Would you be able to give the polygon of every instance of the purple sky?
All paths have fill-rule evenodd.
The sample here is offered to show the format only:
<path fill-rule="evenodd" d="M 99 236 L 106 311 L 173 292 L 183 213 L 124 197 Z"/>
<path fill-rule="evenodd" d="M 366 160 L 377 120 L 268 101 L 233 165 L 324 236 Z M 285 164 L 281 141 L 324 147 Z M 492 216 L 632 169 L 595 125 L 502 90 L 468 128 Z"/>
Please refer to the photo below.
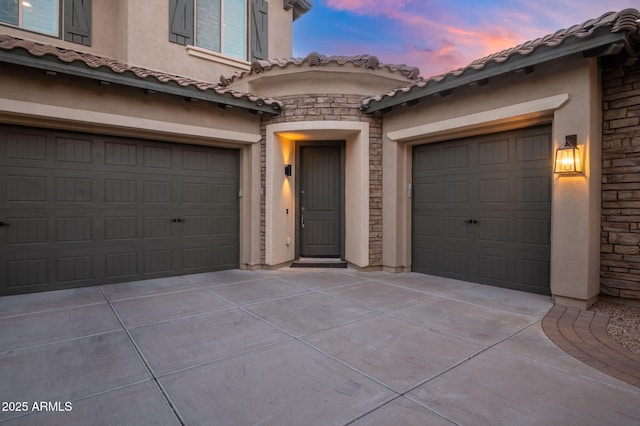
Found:
<path fill-rule="evenodd" d="M 382 63 L 405 64 L 419 67 L 423 76 L 432 76 L 464 66 L 481 57 L 598 17 L 609 11 L 618 11 L 628 8 L 640 8 L 639 0 L 400 0 L 312 0 L 313 8 L 294 23 L 294 57 L 304 57 L 312 51 L 327 55 L 347 55 L 370 54 L 377 56 Z"/>

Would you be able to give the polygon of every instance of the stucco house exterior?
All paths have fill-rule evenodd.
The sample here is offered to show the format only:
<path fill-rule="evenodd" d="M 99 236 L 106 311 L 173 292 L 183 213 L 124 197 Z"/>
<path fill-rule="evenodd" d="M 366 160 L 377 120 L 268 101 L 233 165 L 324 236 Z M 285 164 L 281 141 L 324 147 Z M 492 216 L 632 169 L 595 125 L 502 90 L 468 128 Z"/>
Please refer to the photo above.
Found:
<path fill-rule="evenodd" d="M 414 271 L 551 295 L 559 304 L 586 308 L 601 293 L 640 299 L 640 232 L 638 228 L 640 124 L 639 12 L 631 9 L 611 13 L 481 59 L 443 75 L 426 78 L 413 66 L 381 64 L 375 56 L 334 57 L 311 52 L 306 58 L 292 58 L 292 23 L 313 7 L 309 0 L 169 0 L 160 8 L 156 0 L 50 0 L 51 9 L 31 12 L 23 2 L 0 10 L 0 290 L 1 295 L 119 282 L 234 268 L 253 269 L 282 267 L 301 257 L 336 257 L 361 270 Z M 579 174 L 554 173 L 555 154 L 567 139 L 576 141 L 581 160 Z"/>

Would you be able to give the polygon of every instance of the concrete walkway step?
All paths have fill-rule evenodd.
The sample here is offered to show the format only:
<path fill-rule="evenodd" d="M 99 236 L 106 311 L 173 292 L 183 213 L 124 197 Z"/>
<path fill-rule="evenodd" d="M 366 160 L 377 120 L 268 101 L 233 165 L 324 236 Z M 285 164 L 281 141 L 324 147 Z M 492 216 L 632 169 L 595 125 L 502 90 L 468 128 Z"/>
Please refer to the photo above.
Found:
<path fill-rule="evenodd" d="M 293 262 L 289 267 L 296 268 L 347 268 L 348 266 L 347 262 L 338 258 L 301 258 Z"/>

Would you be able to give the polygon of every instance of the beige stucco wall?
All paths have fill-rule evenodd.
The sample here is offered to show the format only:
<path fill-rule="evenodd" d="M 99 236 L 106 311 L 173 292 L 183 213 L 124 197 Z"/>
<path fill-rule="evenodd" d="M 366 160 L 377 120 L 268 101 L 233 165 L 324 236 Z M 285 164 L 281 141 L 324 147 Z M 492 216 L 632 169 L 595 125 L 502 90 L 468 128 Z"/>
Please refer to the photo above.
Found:
<path fill-rule="evenodd" d="M 67 42 L 62 39 L 25 31 L 0 24 L 0 32 L 22 38 L 115 59 L 128 64 L 211 82 L 218 82 L 220 75 L 229 75 L 235 72 L 244 71 L 250 69 L 250 62 L 237 60 L 202 49 L 172 43 L 168 41 L 169 21 L 169 0 L 92 0 L 92 46 L 87 46 Z M 269 1 L 269 57 L 289 57 L 292 53 L 292 10 L 284 10 L 282 2 Z M 250 43 L 250 34 L 246 42 Z"/>
<path fill-rule="evenodd" d="M 126 37 L 122 37 L 126 43 L 122 52 L 124 62 L 206 81 L 218 82 L 220 75 L 229 75 L 236 72 L 249 70 L 250 61 L 242 61 L 202 49 L 168 42 L 168 17 L 169 11 L 168 2 L 155 0 L 128 0 L 128 19 L 123 22 Z M 291 56 L 292 48 L 292 20 L 291 11 L 285 11 L 281 3 L 270 1 L 269 6 L 269 57 L 284 57 Z M 247 43 L 250 43 L 250 37 L 248 33 Z M 144 17 L 144 19 L 135 19 L 135 17 Z"/>
<path fill-rule="evenodd" d="M 523 75 L 513 74 L 492 79 L 487 86 L 459 88 L 445 98 L 431 97 L 408 109 L 399 109 L 385 116 L 383 132 L 383 161 L 384 169 L 383 192 L 383 263 L 387 270 L 409 270 L 411 266 L 411 201 L 409 195 L 411 176 L 411 145 L 447 140 L 452 138 L 492 132 L 549 122 L 553 122 L 553 140 L 556 148 L 564 143 L 565 135 L 576 134 L 584 156 L 585 172 L 579 177 L 554 176 L 553 186 L 551 248 L 551 291 L 559 303 L 581 307 L 589 304 L 598 293 L 600 153 L 601 139 L 598 88 L 598 69 L 596 61 L 577 56 L 552 63 L 536 66 L 534 73 Z"/>
<path fill-rule="evenodd" d="M 125 34 L 123 24 L 126 13 L 127 3 L 132 0 L 94 0 L 92 3 L 92 15 L 93 19 L 92 32 L 92 46 L 86 46 L 65 41 L 61 38 L 44 35 L 33 32 L 29 32 L 5 25 L 0 25 L 0 33 L 7 34 L 21 38 L 35 41 L 39 43 L 55 45 L 61 47 L 90 53 L 111 58 L 119 58 L 122 45 Z"/>
<path fill-rule="evenodd" d="M 103 86 L 96 81 L 58 74 L 54 76 L 46 76 L 44 71 L 6 65 L 0 71 L 0 97 L 8 102 L 12 100 L 33 104 L 34 117 L 45 106 L 68 108 L 77 111 L 56 126 L 74 127 L 74 122 L 82 122 L 81 117 L 95 113 L 108 114 L 112 116 L 111 120 L 101 124 L 95 119 L 95 125 L 110 133 L 119 133 L 122 127 L 126 132 L 133 131 L 137 125 L 129 123 L 133 120 L 157 122 L 157 128 L 140 125 L 140 136 L 144 136 L 143 132 L 149 132 L 147 136 L 159 139 L 175 139 L 196 141 L 199 137 L 204 142 L 218 134 L 221 140 L 236 141 L 240 134 L 250 134 L 255 139 L 259 133 L 259 118 L 239 108 L 222 109 L 203 101 L 191 103 L 185 102 L 182 97 L 158 93 L 145 95 L 141 89 L 129 88 L 114 84 Z M 191 126 L 193 129 L 202 128 L 201 134 L 194 132 L 185 133 L 180 129 Z"/>

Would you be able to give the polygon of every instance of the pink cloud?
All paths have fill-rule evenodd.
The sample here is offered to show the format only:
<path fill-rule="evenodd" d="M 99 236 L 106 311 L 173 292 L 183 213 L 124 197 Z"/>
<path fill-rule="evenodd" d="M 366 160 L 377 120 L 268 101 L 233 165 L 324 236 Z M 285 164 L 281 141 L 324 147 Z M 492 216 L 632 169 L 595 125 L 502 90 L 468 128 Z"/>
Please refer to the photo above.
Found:
<path fill-rule="evenodd" d="M 377 15 L 390 13 L 414 2 L 414 0 L 378 0 L 374 1 L 368 0 L 327 0 L 327 6 L 334 9 L 353 12 L 358 14 L 369 15 Z"/>
<path fill-rule="evenodd" d="M 584 21 L 596 17 L 609 10 L 620 10 L 626 7 L 637 7 L 636 0 L 602 0 L 598 2 L 586 2 L 579 0 L 543 0 L 535 2 L 520 0 L 495 4 L 482 1 L 439 2 L 428 0 L 326 0 L 327 6 L 336 10 L 347 11 L 361 16 L 384 17 L 399 36 L 395 45 L 378 44 L 365 47 L 363 52 L 375 54 L 383 61 L 418 66 L 424 76 L 439 74 L 467 65 L 477 59 Z"/>

